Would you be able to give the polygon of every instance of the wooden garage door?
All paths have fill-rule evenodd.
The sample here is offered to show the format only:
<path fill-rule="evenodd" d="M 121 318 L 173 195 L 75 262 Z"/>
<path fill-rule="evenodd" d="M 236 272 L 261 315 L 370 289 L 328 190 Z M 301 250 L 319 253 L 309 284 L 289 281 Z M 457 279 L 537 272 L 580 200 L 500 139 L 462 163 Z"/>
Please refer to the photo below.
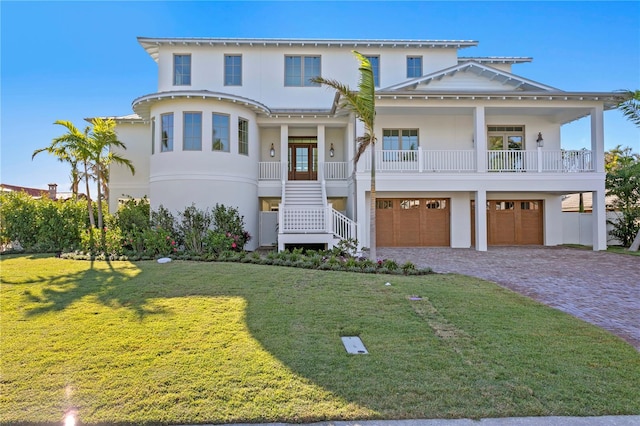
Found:
<path fill-rule="evenodd" d="M 543 245 L 543 217 L 542 210 L 543 202 L 539 200 L 488 200 L 487 205 L 487 221 L 488 245 Z M 475 203 L 472 201 L 472 215 L 471 219 L 472 229 L 472 244 L 475 244 Z"/>
<path fill-rule="evenodd" d="M 377 245 L 383 247 L 450 246 L 450 214 L 449 199 L 423 199 L 407 198 L 405 199 L 378 199 L 376 215 L 376 235 Z"/>

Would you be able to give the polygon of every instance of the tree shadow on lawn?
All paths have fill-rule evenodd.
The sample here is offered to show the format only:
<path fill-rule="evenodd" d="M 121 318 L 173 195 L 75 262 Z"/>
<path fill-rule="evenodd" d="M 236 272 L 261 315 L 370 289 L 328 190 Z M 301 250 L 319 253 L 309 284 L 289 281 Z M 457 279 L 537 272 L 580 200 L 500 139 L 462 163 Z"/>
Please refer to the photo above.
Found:
<path fill-rule="evenodd" d="M 28 307 L 24 311 L 26 317 L 32 317 L 51 312 L 58 312 L 67 309 L 70 305 L 87 297 L 93 297 L 101 304 L 108 307 L 125 307 L 134 311 L 139 319 L 151 314 L 161 314 L 165 312 L 150 302 L 149 298 L 142 289 L 136 288 L 134 278 L 140 271 L 133 263 L 126 266 L 124 262 L 116 262 L 117 268 L 111 261 L 87 261 L 88 268 L 70 270 L 52 275 L 37 275 L 24 280 L 13 282 L 6 280 L 3 276 L 3 284 L 14 285 L 46 284 L 41 291 L 32 290 L 28 288 L 22 292 Z M 40 259 L 44 256 L 27 256 L 28 259 Z"/>
<path fill-rule="evenodd" d="M 446 338 L 437 335 L 437 327 L 449 326 L 446 316 L 432 310 L 444 307 L 435 302 L 431 306 L 409 301 L 408 296 L 419 292 L 436 295 L 439 290 L 434 290 L 446 277 L 401 278 L 252 265 L 179 262 L 161 265 L 151 261 L 125 265 L 102 263 L 86 269 L 55 275 L 39 295 L 27 289 L 23 294 L 31 306 L 25 313 L 27 317 L 63 310 L 80 299 L 92 297 L 105 307 L 132 309 L 140 320 L 150 315 L 175 315 L 181 313 L 159 305 L 155 300 L 199 296 L 212 297 L 243 297 L 246 301 L 245 321 L 247 329 L 258 344 L 294 373 L 346 400 L 373 411 L 371 418 L 493 417 L 508 416 L 629 414 L 629 409 L 640 411 L 640 404 L 630 402 L 605 374 L 578 382 L 571 353 L 558 356 L 544 338 L 528 341 L 516 336 L 507 344 L 490 337 L 504 332 L 511 322 L 523 321 L 518 310 L 506 309 L 504 322 L 479 324 L 484 339 L 474 341 L 466 331 L 453 326 L 453 334 Z M 607 359 L 613 364 L 626 357 L 607 349 L 613 340 L 601 332 L 593 363 Z M 340 335 L 359 335 L 369 351 L 369 355 L 348 355 L 341 342 Z M 564 315 L 548 310 L 559 330 L 567 324 Z M 611 408 L 603 395 L 623 400 L 619 408 Z M 544 364 L 546 350 L 560 364 Z M 566 382 L 555 390 L 546 390 L 547 383 Z M 639 378 L 637 359 L 630 375 Z M 304 421 L 337 420 L 324 418 L 309 418 Z M 532 309 L 524 302 L 518 309 Z M 387 280 L 393 281 L 393 286 L 384 286 Z M 480 312 L 482 307 L 470 306 Z M 575 399 L 584 400 L 576 405 Z"/>

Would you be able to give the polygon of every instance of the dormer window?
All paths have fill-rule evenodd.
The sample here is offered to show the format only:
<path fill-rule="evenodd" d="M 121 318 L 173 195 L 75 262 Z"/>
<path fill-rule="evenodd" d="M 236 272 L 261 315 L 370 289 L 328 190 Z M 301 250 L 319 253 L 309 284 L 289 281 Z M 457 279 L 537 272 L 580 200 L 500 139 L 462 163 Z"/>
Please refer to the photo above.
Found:
<path fill-rule="evenodd" d="M 225 86 L 242 86 L 242 55 L 225 55 L 224 59 L 225 63 L 224 68 L 224 82 Z"/>
<path fill-rule="evenodd" d="M 321 85 L 310 80 L 315 77 L 321 76 L 321 60 L 320 56 L 285 56 L 285 86 L 296 87 L 316 87 Z"/>
<path fill-rule="evenodd" d="M 374 87 L 380 87 L 380 57 L 378 56 L 365 56 L 369 61 L 371 65 L 374 79 Z"/>
<path fill-rule="evenodd" d="M 174 85 L 191 85 L 191 54 L 174 54 Z"/>
<path fill-rule="evenodd" d="M 422 76 L 422 56 L 407 56 L 407 78 L 416 78 Z"/>

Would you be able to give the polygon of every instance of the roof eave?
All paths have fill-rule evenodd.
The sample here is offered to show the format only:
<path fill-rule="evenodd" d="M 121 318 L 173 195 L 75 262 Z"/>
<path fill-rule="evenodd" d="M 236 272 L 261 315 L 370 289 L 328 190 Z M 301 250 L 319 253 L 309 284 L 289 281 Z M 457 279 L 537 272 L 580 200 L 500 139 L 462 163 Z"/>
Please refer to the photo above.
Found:
<path fill-rule="evenodd" d="M 453 48 L 458 49 L 477 46 L 479 41 L 471 40 L 418 40 L 396 39 L 392 40 L 376 39 L 305 39 L 283 38 L 279 39 L 263 38 L 162 38 L 138 37 L 138 42 L 157 63 L 159 48 L 163 45 L 227 46 L 257 46 L 262 47 L 273 46 L 278 47 L 282 46 L 289 47 L 328 47 L 351 48 L 375 47 L 382 48 Z"/>

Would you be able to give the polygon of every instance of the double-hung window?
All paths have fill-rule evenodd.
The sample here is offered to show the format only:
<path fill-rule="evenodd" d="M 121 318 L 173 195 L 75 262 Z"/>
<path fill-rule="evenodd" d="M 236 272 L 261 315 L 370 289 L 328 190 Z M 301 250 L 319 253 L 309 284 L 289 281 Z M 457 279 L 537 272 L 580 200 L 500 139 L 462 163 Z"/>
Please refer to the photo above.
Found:
<path fill-rule="evenodd" d="M 230 132 L 229 134 L 230 120 L 228 115 L 212 113 L 212 151 L 218 151 L 229 152 L 230 143 L 229 140 Z"/>
<path fill-rule="evenodd" d="M 242 118 L 238 118 L 238 132 L 239 154 L 248 155 L 249 153 L 249 148 L 248 125 L 248 121 Z"/>
<path fill-rule="evenodd" d="M 418 137 L 418 129 L 383 129 L 383 144 L 382 149 L 383 161 L 417 161 Z M 406 152 L 399 152 L 401 151 L 408 151 Z"/>
<path fill-rule="evenodd" d="M 242 86 L 242 55 L 225 55 L 224 60 L 224 86 Z"/>
<path fill-rule="evenodd" d="M 151 120 L 151 153 L 152 155 L 155 154 L 155 117 L 152 117 Z"/>
<path fill-rule="evenodd" d="M 422 76 L 422 56 L 407 56 L 407 78 L 414 78 Z"/>
<path fill-rule="evenodd" d="M 184 112 L 183 117 L 183 151 L 202 151 L 202 112 Z"/>
<path fill-rule="evenodd" d="M 365 56 L 369 61 L 371 65 L 374 79 L 374 86 L 376 87 L 380 87 L 380 57 L 378 56 Z"/>
<path fill-rule="evenodd" d="M 174 54 L 174 85 L 191 85 L 191 54 Z"/>
<path fill-rule="evenodd" d="M 167 114 L 161 114 L 161 152 L 173 151 L 173 137 L 174 117 L 172 112 Z"/>
<path fill-rule="evenodd" d="M 312 78 L 321 76 L 321 60 L 320 56 L 291 56 L 287 55 L 285 58 L 285 86 L 298 87 L 316 87 L 321 85 L 311 81 Z"/>

